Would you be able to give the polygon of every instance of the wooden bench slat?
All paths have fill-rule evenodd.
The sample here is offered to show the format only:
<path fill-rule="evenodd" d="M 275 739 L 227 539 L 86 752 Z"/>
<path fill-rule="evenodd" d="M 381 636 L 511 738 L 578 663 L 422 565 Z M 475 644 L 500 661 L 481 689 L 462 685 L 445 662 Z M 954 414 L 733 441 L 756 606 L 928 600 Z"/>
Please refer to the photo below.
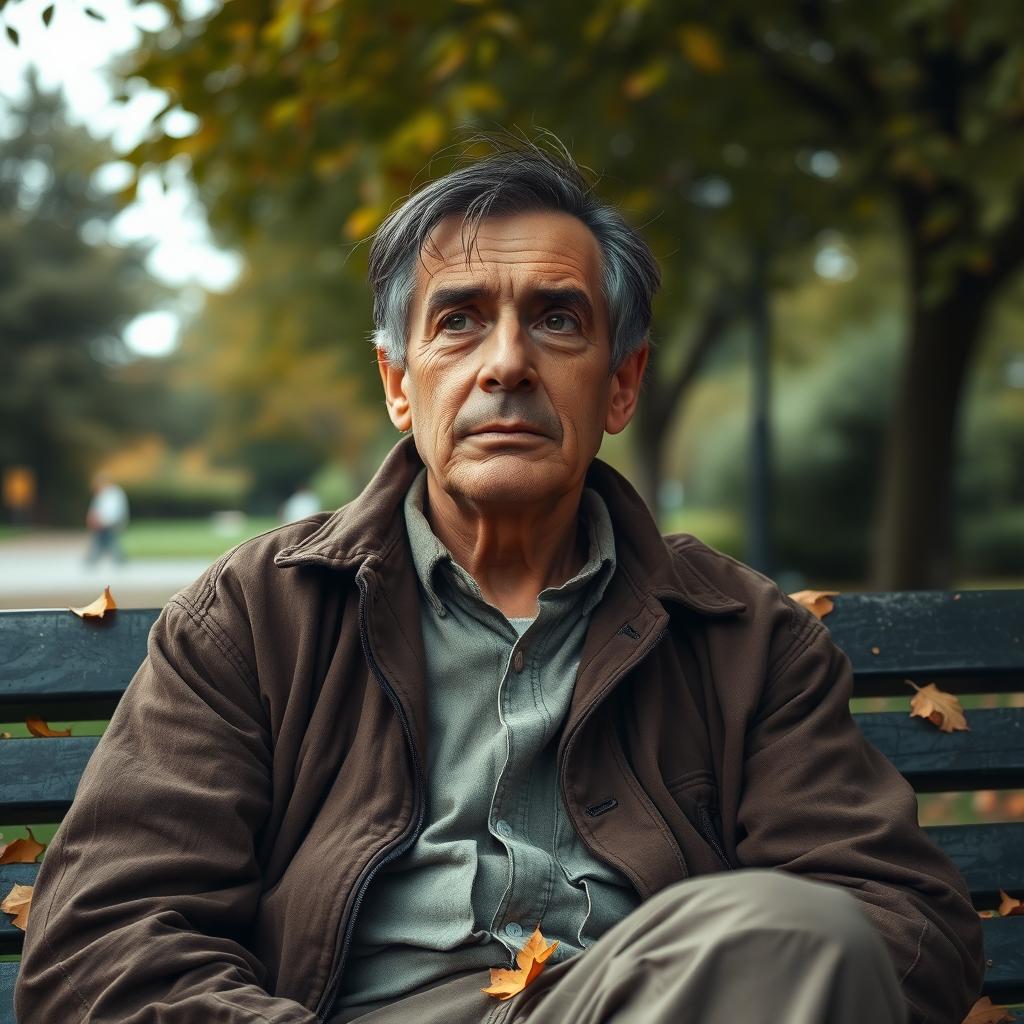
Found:
<path fill-rule="evenodd" d="M 149 630 L 159 613 L 158 609 L 120 609 L 99 620 L 84 620 L 65 610 L 19 611 L 0 611 L 0 720 L 15 720 L 22 717 L 21 710 L 61 700 L 106 700 L 113 708 L 145 656 Z"/>
<path fill-rule="evenodd" d="M 1024 689 L 1024 622 L 1021 615 L 1021 590 L 967 590 L 958 592 L 912 591 L 889 593 L 840 593 L 834 600 L 834 610 L 822 619 L 835 641 L 850 657 L 857 680 L 856 694 L 866 696 L 910 692 L 901 680 L 909 676 L 920 684 L 933 678 L 947 689 L 955 685 L 961 693 Z"/>
<path fill-rule="evenodd" d="M 1024 821 L 942 826 L 925 826 L 924 831 L 953 862 L 964 877 L 975 905 L 979 909 L 989 909 L 998 906 L 1000 888 L 1016 897 L 1024 898 Z"/>
<path fill-rule="evenodd" d="M 918 792 L 925 792 L 1024 787 L 1024 708 L 996 708 L 992 709 L 973 709 L 967 712 L 969 731 L 944 733 L 927 720 L 902 712 L 858 713 L 853 716 L 864 734 L 901 772 Z"/>
<path fill-rule="evenodd" d="M 0 740 L 0 779 L 4 780 L 0 801 L 0 824 L 21 824 L 37 822 L 56 822 L 63 818 L 72 803 L 82 772 L 101 737 L 70 737 L 54 738 L 35 737 Z"/>
<path fill-rule="evenodd" d="M 994 1003 L 1009 1003 L 1024 1002 L 1024 916 L 986 918 L 982 920 L 986 959 L 993 961 L 987 968 L 982 993 L 988 995 Z"/>

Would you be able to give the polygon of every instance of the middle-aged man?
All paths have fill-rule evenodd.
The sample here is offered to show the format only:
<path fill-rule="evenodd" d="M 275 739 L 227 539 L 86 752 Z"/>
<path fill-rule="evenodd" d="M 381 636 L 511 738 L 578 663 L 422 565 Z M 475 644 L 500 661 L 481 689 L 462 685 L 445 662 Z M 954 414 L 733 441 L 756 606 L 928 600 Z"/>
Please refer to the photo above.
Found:
<path fill-rule="evenodd" d="M 389 415 L 405 436 L 354 502 L 266 533 L 230 551 L 165 607 L 149 636 L 148 656 L 122 698 L 39 871 L 15 1000 L 19 1022 L 467 1024 L 597 1022 L 724 1024 L 958 1024 L 978 994 L 983 968 L 981 929 L 961 875 L 918 826 L 913 789 L 859 731 L 850 715 L 851 665 L 822 624 L 763 575 L 685 534 L 662 536 L 636 491 L 596 455 L 605 432 L 621 432 L 637 409 L 658 269 L 644 240 L 594 194 L 568 155 L 525 145 L 503 148 L 422 188 L 384 222 L 370 249 L 378 355 Z M 507 966 L 537 924 L 557 951 L 528 988 L 504 1002 L 484 993 L 491 967 Z"/>

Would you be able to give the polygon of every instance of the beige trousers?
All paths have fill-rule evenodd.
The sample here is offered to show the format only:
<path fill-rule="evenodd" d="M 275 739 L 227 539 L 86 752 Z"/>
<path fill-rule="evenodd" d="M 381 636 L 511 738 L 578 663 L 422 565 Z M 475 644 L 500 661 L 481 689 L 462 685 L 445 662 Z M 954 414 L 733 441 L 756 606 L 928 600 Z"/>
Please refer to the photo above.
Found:
<path fill-rule="evenodd" d="M 907 1009 L 887 947 L 852 895 L 835 885 L 809 880 L 780 870 L 746 869 L 688 878 L 661 891 L 612 928 L 584 953 L 546 968 L 524 992 L 502 1003 L 479 991 L 489 983 L 488 972 L 461 973 L 391 1002 L 345 1007 L 330 1019 L 335 1024 L 518 1024 L 858 1024 L 907 1024 Z"/>

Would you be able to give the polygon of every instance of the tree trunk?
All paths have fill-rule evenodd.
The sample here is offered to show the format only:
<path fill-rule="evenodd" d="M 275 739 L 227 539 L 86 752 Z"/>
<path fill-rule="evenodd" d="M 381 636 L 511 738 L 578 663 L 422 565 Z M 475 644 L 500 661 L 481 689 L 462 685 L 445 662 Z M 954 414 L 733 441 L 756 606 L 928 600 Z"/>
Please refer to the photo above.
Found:
<path fill-rule="evenodd" d="M 991 287 L 975 278 L 962 278 L 946 301 L 926 309 L 920 302 L 920 289 L 916 287 L 909 339 L 889 432 L 877 515 L 870 585 L 877 590 L 950 589 L 954 577 L 953 503 L 954 454 L 963 387 L 991 297 Z"/>
<path fill-rule="evenodd" d="M 632 474 L 633 483 L 655 518 L 658 518 L 658 495 L 663 476 L 662 472 L 666 433 L 654 401 L 645 402 L 645 397 L 653 397 L 641 395 L 633 422 L 632 451 L 633 455 Z"/>

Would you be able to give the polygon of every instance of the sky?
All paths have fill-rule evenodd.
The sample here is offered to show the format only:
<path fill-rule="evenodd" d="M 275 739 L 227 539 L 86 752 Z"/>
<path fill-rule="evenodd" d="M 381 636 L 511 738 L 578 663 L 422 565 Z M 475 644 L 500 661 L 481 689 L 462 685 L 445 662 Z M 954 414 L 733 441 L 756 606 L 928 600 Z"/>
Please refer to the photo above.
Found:
<path fill-rule="evenodd" d="M 17 48 L 0 32 L 0 101 L 23 97 L 26 69 L 34 64 L 44 88 L 63 87 L 71 120 L 84 125 L 95 135 L 110 138 L 117 152 L 127 153 L 143 138 L 152 118 L 168 100 L 166 94 L 136 79 L 129 83 L 128 103 L 113 102 L 114 89 L 104 69 L 114 57 L 136 47 L 144 30 L 157 31 L 165 27 L 169 18 L 160 6 L 148 2 L 135 6 L 124 0 L 89 0 L 89 5 L 106 17 L 103 23 L 86 15 L 80 0 L 9 0 L 4 9 L 4 22 L 19 32 L 20 44 Z M 182 320 L 200 307 L 204 290 L 220 291 L 234 283 L 243 265 L 238 254 L 218 249 L 212 241 L 202 205 L 181 164 L 165 169 L 170 185 L 166 194 L 155 172 L 141 176 L 137 201 L 125 208 L 112 224 L 110 241 L 147 241 L 154 244 L 147 263 L 153 275 L 179 289 L 176 307 L 144 314 L 127 326 L 123 337 L 137 355 L 159 357 L 175 350 Z M 165 131 L 180 137 L 198 128 L 197 118 L 180 109 L 170 112 L 162 123 Z M 119 161 L 100 169 L 96 184 L 113 191 L 126 185 L 128 165 Z M 186 0 L 180 4 L 186 15 L 200 17 L 216 5 L 216 0 Z M 51 1 L 56 5 L 49 28 L 43 25 L 42 13 Z"/>

